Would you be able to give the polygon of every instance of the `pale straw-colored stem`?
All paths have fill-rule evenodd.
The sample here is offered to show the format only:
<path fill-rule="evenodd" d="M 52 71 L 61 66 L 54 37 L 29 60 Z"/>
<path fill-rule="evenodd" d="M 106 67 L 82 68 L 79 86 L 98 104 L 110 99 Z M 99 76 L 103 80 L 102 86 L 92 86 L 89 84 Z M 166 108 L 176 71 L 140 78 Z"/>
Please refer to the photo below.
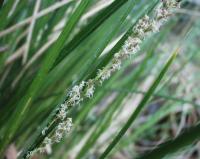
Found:
<path fill-rule="evenodd" d="M 1 46 L 0 49 L 0 53 L 1 53 L 5 52 L 8 48 L 7 44 L 6 46 Z"/>
<path fill-rule="evenodd" d="M 21 46 L 18 50 L 8 57 L 5 63 L 5 66 L 8 66 L 9 65 L 19 58 L 23 55 L 22 53 L 18 53 L 19 50 L 23 50 L 24 52 L 25 45 L 23 45 L 22 49 Z M 20 41 L 22 39 L 27 35 L 28 31 L 29 30 L 26 30 L 20 35 L 19 36 L 16 40 L 16 44 L 18 44 Z M 8 46 L 5 48 L 8 49 Z M 0 51 L 1 53 L 1 49 Z"/>
<path fill-rule="evenodd" d="M 14 12 L 20 0 L 16 0 L 13 5 L 8 15 L 9 18 Z"/>
<path fill-rule="evenodd" d="M 19 48 L 9 57 L 8 58 L 5 63 L 5 65 L 8 65 L 23 55 L 25 47 L 25 44 L 23 45 Z"/>
<path fill-rule="evenodd" d="M 37 0 L 35 6 L 31 22 L 29 29 L 28 35 L 27 37 L 25 51 L 24 51 L 22 63 L 25 64 L 27 60 L 30 47 L 32 36 L 34 28 L 36 21 L 36 16 L 39 10 L 41 2 L 41 0 Z"/>

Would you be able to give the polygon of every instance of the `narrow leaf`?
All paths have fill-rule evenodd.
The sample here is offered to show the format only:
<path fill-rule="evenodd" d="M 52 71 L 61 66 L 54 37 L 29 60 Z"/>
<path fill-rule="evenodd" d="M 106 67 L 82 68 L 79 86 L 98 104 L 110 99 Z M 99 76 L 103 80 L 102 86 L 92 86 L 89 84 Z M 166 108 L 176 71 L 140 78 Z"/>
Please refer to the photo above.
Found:
<path fill-rule="evenodd" d="M 100 159 L 103 159 L 107 157 L 107 156 L 110 152 L 113 149 L 123 136 L 131 125 L 147 103 L 150 98 L 155 90 L 159 84 L 161 80 L 167 71 L 174 60 L 178 52 L 178 50 L 176 50 L 169 59 L 160 73 L 153 83 L 149 90 L 148 90 L 146 94 L 143 98 L 139 105 L 138 105 L 136 109 L 132 114 L 126 123 L 114 139 L 111 143 L 106 149 L 100 157 Z"/>
<path fill-rule="evenodd" d="M 168 141 L 157 146 L 157 148 L 156 148 L 150 152 L 142 156 L 137 158 L 138 159 L 161 159 L 166 156 L 183 149 L 185 147 L 200 139 L 200 123 L 199 123 L 195 126 L 191 127 L 184 131 L 184 132 L 174 139 Z"/>

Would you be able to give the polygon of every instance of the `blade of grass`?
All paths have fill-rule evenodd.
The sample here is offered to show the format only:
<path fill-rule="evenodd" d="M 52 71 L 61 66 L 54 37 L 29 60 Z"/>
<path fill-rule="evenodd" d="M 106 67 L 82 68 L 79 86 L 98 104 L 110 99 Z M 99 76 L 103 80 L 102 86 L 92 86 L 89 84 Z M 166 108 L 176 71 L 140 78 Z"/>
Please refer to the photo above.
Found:
<path fill-rule="evenodd" d="M 185 130 L 184 132 L 174 139 L 168 141 L 157 146 L 157 148 L 156 148 L 150 152 L 142 156 L 137 158 L 138 159 L 162 159 L 164 157 L 174 153 L 180 150 L 196 141 L 198 141 L 200 138 L 200 123 L 198 123 L 198 124 Z"/>
<path fill-rule="evenodd" d="M 107 157 L 110 152 L 116 145 L 126 132 L 133 122 L 137 117 L 140 113 L 148 101 L 155 90 L 159 84 L 161 80 L 174 60 L 178 52 L 178 50 L 176 50 L 169 59 L 162 70 L 161 71 L 157 78 L 156 78 L 154 82 L 143 98 L 139 105 L 138 105 L 136 109 L 132 114 L 126 123 L 117 135 L 113 140 L 111 143 L 105 150 L 100 157 L 100 159 L 103 159 Z"/>
<path fill-rule="evenodd" d="M 131 134 L 124 138 L 123 138 L 112 152 L 112 154 L 113 154 L 118 151 L 126 148 L 134 142 L 136 142 L 148 134 L 148 130 L 152 127 L 153 127 L 162 119 L 171 113 L 178 111 L 176 105 L 171 103 L 172 102 L 168 102 L 162 106 L 159 110 L 152 115 L 147 118 L 145 123 L 141 125 L 140 125 L 135 129 L 134 129 L 133 133 L 129 133 Z"/>

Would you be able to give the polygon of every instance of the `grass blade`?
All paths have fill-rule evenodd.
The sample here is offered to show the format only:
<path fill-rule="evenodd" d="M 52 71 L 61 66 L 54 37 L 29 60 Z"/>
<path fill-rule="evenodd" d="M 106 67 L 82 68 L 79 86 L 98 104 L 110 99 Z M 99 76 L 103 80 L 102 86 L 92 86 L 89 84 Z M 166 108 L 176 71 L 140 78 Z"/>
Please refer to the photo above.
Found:
<path fill-rule="evenodd" d="M 148 101 L 155 90 L 159 84 L 161 80 L 174 60 L 178 52 L 178 50 L 176 50 L 172 55 L 165 65 L 163 69 L 161 71 L 159 75 L 154 82 L 142 100 L 130 117 L 126 123 L 114 139 L 111 143 L 106 149 L 100 157 L 100 159 L 103 159 L 107 157 L 107 156 L 110 152 L 116 145 L 126 132 L 133 122 L 137 117 Z"/>
<path fill-rule="evenodd" d="M 164 157 L 180 150 L 196 141 L 200 139 L 200 123 L 197 124 L 197 125 L 187 129 L 184 132 L 174 139 L 168 141 L 164 143 L 157 146 L 157 148 L 156 148 L 149 153 L 146 154 L 142 156 L 137 158 L 138 159 L 160 159 Z"/>

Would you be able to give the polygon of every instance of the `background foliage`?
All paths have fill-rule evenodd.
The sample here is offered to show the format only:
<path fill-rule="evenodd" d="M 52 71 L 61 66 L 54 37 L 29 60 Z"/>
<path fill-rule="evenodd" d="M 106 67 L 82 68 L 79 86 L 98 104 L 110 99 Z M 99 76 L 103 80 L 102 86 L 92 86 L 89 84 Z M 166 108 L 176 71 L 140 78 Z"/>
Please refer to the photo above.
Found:
<path fill-rule="evenodd" d="M 70 0 L 57 1 L 41 0 L 31 0 L 27 1 L 19 0 L 6 0 L 5 2 L 1 1 L 0 18 L 0 145 L 1 157 L 9 154 L 10 150 L 19 152 L 35 146 L 40 143 L 39 138 L 35 144 L 37 134 L 40 133 L 41 125 L 45 120 L 51 117 L 51 113 L 64 99 L 67 91 L 81 81 L 94 77 L 99 69 L 105 66 L 119 49 L 130 34 L 130 30 L 144 14 L 150 14 L 159 0 L 82 0 L 78 6 L 78 1 Z M 108 158 L 135 158 L 153 149 L 157 145 L 178 136 L 181 140 L 176 139 L 168 143 L 175 146 L 174 150 L 182 150 L 165 158 L 196 159 L 200 158 L 200 149 L 199 142 L 192 142 L 200 137 L 199 133 L 193 134 L 191 130 L 184 137 L 185 144 L 179 144 L 183 139 L 180 134 L 187 128 L 196 125 L 195 131 L 199 130 L 200 110 L 200 102 L 199 98 L 200 88 L 199 82 L 200 78 L 199 46 L 200 42 L 200 1 L 184 0 L 181 8 L 174 11 L 175 15 L 161 28 L 160 32 L 145 40 L 140 51 L 125 62 L 121 70 L 116 73 L 108 80 L 96 89 L 93 98 L 84 101 L 79 105 L 73 108 L 68 115 L 73 118 L 73 128 L 60 143 L 53 146 L 52 151 L 44 155 L 36 155 L 35 158 L 57 158 L 61 159 L 68 158 L 98 158 L 116 135 L 132 113 L 139 106 L 145 107 L 120 141 L 111 152 Z M 162 72 L 167 60 L 179 48 L 178 55 L 169 68 Z M 157 151 L 151 153 L 159 158 L 159 154 L 166 154 L 171 153 L 170 147 L 164 153 L 161 148 Z M 158 87 L 155 91 L 151 89 L 152 83 L 156 83 Z M 147 104 L 143 101 L 147 96 L 151 97 Z M 157 78 L 160 73 L 164 76 L 161 81 Z M 181 148 L 187 145 L 185 149 Z"/>

